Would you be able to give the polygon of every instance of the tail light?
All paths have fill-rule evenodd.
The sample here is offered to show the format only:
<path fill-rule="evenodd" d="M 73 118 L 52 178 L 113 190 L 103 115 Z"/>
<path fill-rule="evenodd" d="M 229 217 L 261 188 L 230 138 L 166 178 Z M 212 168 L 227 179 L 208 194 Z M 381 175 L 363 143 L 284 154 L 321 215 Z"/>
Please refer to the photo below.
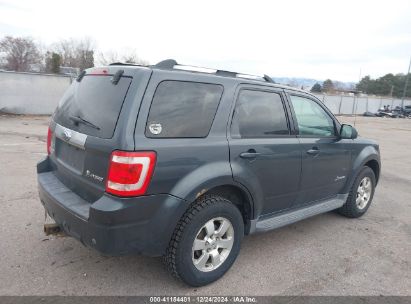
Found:
<path fill-rule="evenodd" d="M 49 126 L 47 136 L 47 152 L 49 156 L 51 153 L 52 136 L 53 135 L 51 130 Z"/>
<path fill-rule="evenodd" d="M 106 185 L 106 192 L 114 195 L 126 197 L 144 195 L 147 189 L 153 173 L 156 160 L 156 153 L 152 151 L 136 152 L 114 151 L 111 155 Z"/>

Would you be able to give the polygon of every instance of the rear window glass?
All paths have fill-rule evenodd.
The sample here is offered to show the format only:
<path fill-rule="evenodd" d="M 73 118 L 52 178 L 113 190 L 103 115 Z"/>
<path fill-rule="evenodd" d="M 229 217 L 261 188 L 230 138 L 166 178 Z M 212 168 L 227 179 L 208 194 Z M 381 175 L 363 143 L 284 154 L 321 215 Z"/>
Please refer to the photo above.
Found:
<path fill-rule="evenodd" d="M 148 117 L 145 135 L 152 138 L 166 138 L 205 137 L 208 135 L 220 100 L 223 92 L 223 87 L 220 85 L 201 83 L 176 81 L 163 81 L 158 86 L 155 92 Z"/>
<path fill-rule="evenodd" d="M 120 111 L 132 79 L 128 77 L 122 77 L 116 86 L 111 81 L 111 76 L 86 76 L 80 82 L 74 81 L 61 100 L 54 114 L 54 121 L 68 128 L 90 135 L 102 138 L 112 138 Z"/>

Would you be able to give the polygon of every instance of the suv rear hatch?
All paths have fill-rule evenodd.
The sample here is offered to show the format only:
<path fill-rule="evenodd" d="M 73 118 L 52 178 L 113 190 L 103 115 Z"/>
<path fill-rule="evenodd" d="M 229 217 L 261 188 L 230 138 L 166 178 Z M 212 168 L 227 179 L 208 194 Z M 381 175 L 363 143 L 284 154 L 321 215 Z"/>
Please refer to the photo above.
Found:
<path fill-rule="evenodd" d="M 72 130 L 85 134 L 105 139 L 110 139 L 113 135 L 114 131 L 121 108 L 129 87 L 132 81 L 131 77 L 121 77 L 117 84 L 113 84 L 111 75 L 93 74 L 83 76 L 79 81 L 75 81 L 66 92 L 63 97 L 53 116 L 54 121 L 59 124 Z"/>
<path fill-rule="evenodd" d="M 139 84 L 132 90 L 133 74 L 136 70 L 129 70 L 127 75 L 121 67 L 109 67 L 89 70 L 74 81 L 61 100 L 52 118 L 51 124 L 50 157 L 54 173 L 64 185 L 88 202 L 95 202 L 105 192 L 105 183 L 111 151 L 124 148 L 124 132 L 116 132 L 116 127 L 121 118 L 130 119 L 129 110 L 124 110 L 127 115 L 120 115 L 127 99 L 131 99 L 131 105 L 138 108 L 140 104 L 136 104 L 136 92 L 141 89 Z M 134 124 L 138 116 L 134 115 Z"/>

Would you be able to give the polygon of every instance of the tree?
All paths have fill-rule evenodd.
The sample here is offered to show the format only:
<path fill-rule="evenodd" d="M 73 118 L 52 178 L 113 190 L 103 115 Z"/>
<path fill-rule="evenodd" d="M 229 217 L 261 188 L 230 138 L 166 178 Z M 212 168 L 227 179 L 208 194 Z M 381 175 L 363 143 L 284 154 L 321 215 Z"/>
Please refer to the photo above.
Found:
<path fill-rule="evenodd" d="M 94 50 L 80 49 L 78 55 L 78 63 L 77 67 L 80 68 L 81 71 L 88 68 L 93 67 L 94 67 Z"/>
<path fill-rule="evenodd" d="M 62 59 L 60 54 L 53 52 L 52 53 L 48 52 L 46 54 L 45 64 L 46 62 L 46 72 L 59 74 L 58 73 L 60 72 L 60 68 Z"/>
<path fill-rule="evenodd" d="M 323 86 L 322 87 L 324 92 L 330 92 L 334 91 L 334 84 L 332 80 L 330 79 L 328 79 L 323 82 Z"/>
<path fill-rule="evenodd" d="M 34 42 L 31 38 L 26 38 L 6 36 L 0 42 L 0 52 L 4 53 L 5 60 L 4 67 L 6 70 L 21 71 L 30 71 L 33 64 L 40 64 L 42 60 L 42 57 L 38 48 Z"/>
<path fill-rule="evenodd" d="M 104 53 L 101 53 L 100 52 L 98 62 L 99 60 L 99 64 L 104 65 L 108 65 L 112 63 L 119 62 L 137 64 L 143 65 L 147 65 L 150 63 L 149 62 L 143 59 L 139 58 L 136 51 L 134 49 L 130 49 L 128 50 L 123 50 L 123 52 L 119 54 L 118 52 L 111 50 Z"/>
<path fill-rule="evenodd" d="M 311 92 L 315 92 L 319 93 L 322 92 L 322 88 L 320 84 L 319 83 L 315 83 L 311 89 Z"/>
<path fill-rule="evenodd" d="M 334 90 L 338 90 L 343 91 L 347 89 L 347 84 L 343 83 L 345 82 L 337 81 L 333 81 L 333 88 Z"/>
<path fill-rule="evenodd" d="M 54 52 L 59 54 L 61 57 L 61 65 L 64 66 L 78 68 L 82 71 L 83 70 L 94 66 L 94 62 L 95 44 L 93 40 L 89 38 L 84 38 L 79 40 L 71 39 L 63 40 L 57 43 L 54 47 Z"/>
<path fill-rule="evenodd" d="M 371 87 L 370 82 L 371 84 L 371 80 L 370 76 L 367 75 L 361 79 L 359 83 L 357 83 L 356 88 L 359 91 L 364 93 L 368 93 L 369 88 Z"/>
<path fill-rule="evenodd" d="M 361 79 L 359 83 L 357 83 L 356 88 L 359 91 L 369 94 L 381 95 L 382 96 L 402 97 L 404 85 L 405 85 L 406 75 L 402 74 L 395 74 L 390 73 L 376 79 L 371 79 L 371 76 L 366 76 Z M 407 88 L 406 97 L 411 97 L 411 90 Z"/>

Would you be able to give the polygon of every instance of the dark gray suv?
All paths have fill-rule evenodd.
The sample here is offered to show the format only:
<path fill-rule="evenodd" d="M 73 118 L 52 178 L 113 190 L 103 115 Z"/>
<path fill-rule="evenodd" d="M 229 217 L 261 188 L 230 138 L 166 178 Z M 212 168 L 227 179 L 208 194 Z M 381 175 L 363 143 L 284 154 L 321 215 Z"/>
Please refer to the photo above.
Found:
<path fill-rule="evenodd" d="M 86 70 L 74 81 L 63 97 L 51 119 L 47 143 L 48 157 L 37 165 L 40 199 L 47 212 L 66 233 L 104 254 L 115 255 L 139 253 L 151 256 L 162 256 L 170 272 L 192 286 L 205 285 L 219 278 L 231 267 L 239 252 L 243 236 L 276 228 L 325 212 L 336 210 L 343 215 L 353 218 L 362 216 L 370 206 L 380 173 L 379 146 L 374 141 L 358 138 L 356 130 L 348 125 L 342 125 L 318 99 L 306 92 L 274 84 L 269 76 L 259 77 L 224 71 L 178 65 L 173 59 L 148 67 L 120 64 Z"/>

